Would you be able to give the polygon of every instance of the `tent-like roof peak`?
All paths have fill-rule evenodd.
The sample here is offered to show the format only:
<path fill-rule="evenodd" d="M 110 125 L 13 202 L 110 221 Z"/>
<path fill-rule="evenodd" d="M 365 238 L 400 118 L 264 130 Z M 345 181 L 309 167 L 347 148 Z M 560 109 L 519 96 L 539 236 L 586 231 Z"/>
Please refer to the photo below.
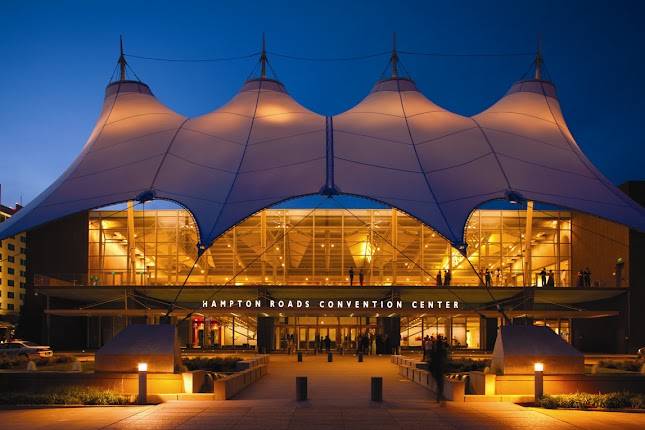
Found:
<path fill-rule="evenodd" d="M 279 81 L 272 79 L 260 77 L 258 78 L 247 80 L 240 91 L 240 92 L 251 91 L 256 91 L 259 89 L 284 93 L 287 93 L 285 86 Z"/>
<path fill-rule="evenodd" d="M 122 80 L 112 82 L 106 87 L 105 94 L 106 98 L 110 97 L 119 93 L 139 93 L 154 96 L 149 86 L 143 82 L 131 80 Z"/>
<path fill-rule="evenodd" d="M 557 99 L 556 88 L 554 84 L 551 81 L 539 79 L 528 79 L 526 80 L 521 80 L 513 84 L 506 94 L 507 95 L 523 92 L 527 92 L 540 94 Z"/>
<path fill-rule="evenodd" d="M 378 81 L 374 86 L 371 91 L 372 93 L 376 92 L 387 91 L 395 91 L 399 92 L 404 91 L 418 91 L 418 90 L 414 81 L 408 78 L 400 77 L 393 77 Z"/>

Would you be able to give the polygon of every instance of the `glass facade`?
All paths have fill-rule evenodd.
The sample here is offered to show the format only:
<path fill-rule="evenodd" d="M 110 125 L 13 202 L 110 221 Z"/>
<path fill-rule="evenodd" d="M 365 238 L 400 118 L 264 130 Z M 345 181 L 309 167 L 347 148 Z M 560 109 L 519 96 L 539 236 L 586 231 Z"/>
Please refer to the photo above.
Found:
<path fill-rule="evenodd" d="M 422 339 L 426 336 L 434 337 L 441 336 L 450 339 L 451 346 L 456 349 L 480 349 L 482 344 L 481 333 L 480 328 L 481 322 L 479 317 L 462 316 L 458 317 L 437 317 L 424 315 L 419 317 L 401 317 L 401 343 L 402 347 L 422 347 Z"/>
<path fill-rule="evenodd" d="M 571 222 L 569 213 L 558 211 L 534 211 L 529 229 L 525 210 L 475 210 L 466 225 L 467 259 L 435 231 L 396 209 L 266 209 L 248 218 L 215 241 L 194 264 L 197 256 L 197 232 L 190 213 L 180 209 L 159 210 L 113 211 L 99 210 L 90 212 L 89 231 L 89 283 L 97 285 L 181 285 L 187 278 L 186 285 L 350 285 L 417 285 L 434 286 L 444 282 L 449 270 L 452 286 L 478 286 L 487 281 L 493 286 L 543 285 L 542 271 L 547 272 L 546 281 L 554 286 L 570 286 L 572 282 L 570 267 L 571 249 Z"/>

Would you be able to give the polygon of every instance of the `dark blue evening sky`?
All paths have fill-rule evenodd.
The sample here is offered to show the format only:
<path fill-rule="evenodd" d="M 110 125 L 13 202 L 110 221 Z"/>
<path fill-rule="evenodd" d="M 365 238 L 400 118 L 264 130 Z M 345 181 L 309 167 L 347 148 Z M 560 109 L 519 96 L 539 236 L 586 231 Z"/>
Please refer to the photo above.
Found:
<path fill-rule="evenodd" d="M 645 105 L 645 2 L 635 1 L 407 1 L 190 2 L 114 1 L 4 1 L 0 18 L 0 179 L 3 203 L 14 203 L 22 196 L 25 204 L 56 179 L 79 152 L 93 126 L 102 104 L 103 90 L 112 73 L 118 53 L 118 36 L 124 34 L 127 53 L 144 56 L 193 58 L 237 56 L 258 51 L 262 32 L 266 32 L 269 51 L 308 57 L 346 57 L 389 50 L 392 31 L 397 31 L 399 50 L 450 53 L 502 53 L 534 51 L 537 34 L 541 34 L 546 66 L 556 84 L 567 122 L 585 153 L 614 183 L 645 178 L 643 134 Z M 529 56 L 501 57 L 425 57 L 402 55 L 402 62 L 428 98 L 449 109 L 469 116 L 488 107 L 525 73 L 532 60 Z M 171 63 L 130 59 L 130 64 L 142 80 L 149 84 L 160 100 L 182 114 L 193 116 L 213 110 L 232 97 L 252 70 L 257 59 L 215 63 Z M 269 56 L 274 69 L 294 97 L 310 109 L 329 115 L 348 109 L 366 95 L 387 64 L 387 56 L 347 62 L 308 62 Z"/>

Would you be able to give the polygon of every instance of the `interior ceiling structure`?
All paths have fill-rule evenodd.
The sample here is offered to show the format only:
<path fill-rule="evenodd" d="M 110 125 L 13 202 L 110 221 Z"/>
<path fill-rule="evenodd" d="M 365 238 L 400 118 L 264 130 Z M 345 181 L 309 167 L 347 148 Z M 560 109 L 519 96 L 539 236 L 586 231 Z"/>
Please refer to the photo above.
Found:
<path fill-rule="evenodd" d="M 103 108 L 94 129 L 77 159 L 52 185 L 8 221 L 0 224 L 0 240 L 71 214 L 116 203 L 167 198 L 191 211 L 199 230 L 201 249 L 207 248 L 221 234 L 255 212 L 288 199 L 313 194 L 348 194 L 370 198 L 400 209 L 438 231 L 454 245 L 463 248 L 465 223 L 473 209 L 494 198 L 514 201 L 533 200 L 595 215 L 645 232 L 645 210 L 610 183 L 582 153 L 564 121 L 553 83 L 540 78 L 538 61 L 535 78 L 518 82 L 495 105 L 469 118 L 445 110 L 426 98 L 410 79 L 397 76 L 395 54 L 392 77 L 378 82 L 362 102 L 342 114 L 325 117 L 306 109 L 289 96 L 281 82 L 266 78 L 264 52 L 261 78 L 248 80 L 228 104 L 197 118 L 184 118 L 159 102 L 145 83 L 125 79 L 125 58 L 121 55 L 122 79 L 107 86 Z"/>

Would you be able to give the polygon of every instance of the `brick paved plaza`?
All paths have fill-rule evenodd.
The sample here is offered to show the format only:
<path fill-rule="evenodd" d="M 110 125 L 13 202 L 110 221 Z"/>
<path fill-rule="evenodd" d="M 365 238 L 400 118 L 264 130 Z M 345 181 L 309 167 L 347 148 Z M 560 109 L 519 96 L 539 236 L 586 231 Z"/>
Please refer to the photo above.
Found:
<path fill-rule="evenodd" d="M 311 430 L 334 429 L 406 429 L 496 429 L 501 428 L 538 430 L 575 429 L 645 429 L 645 414 L 574 411 L 553 411 L 523 407 L 508 403 L 486 402 L 448 403 L 440 405 L 434 402 L 430 393 L 414 383 L 401 379 L 387 357 L 367 357 L 365 363 L 357 363 L 352 356 L 336 356 L 333 363 L 326 363 L 326 356 L 305 356 L 305 362 L 298 364 L 294 356 L 271 356 L 270 374 L 242 393 L 236 400 L 222 401 L 174 401 L 155 406 L 52 408 L 0 411 L 0 420 L 5 428 L 14 430 L 29 429 L 147 429 L 302 429 Z M 369 380 L 370 376 L 382 376 L 384 380 L 384 402 L 380 404 L 369 402 Z M 295 401 L 295 376 L 309 376 L 309 401 L 300 403 Z"/>

